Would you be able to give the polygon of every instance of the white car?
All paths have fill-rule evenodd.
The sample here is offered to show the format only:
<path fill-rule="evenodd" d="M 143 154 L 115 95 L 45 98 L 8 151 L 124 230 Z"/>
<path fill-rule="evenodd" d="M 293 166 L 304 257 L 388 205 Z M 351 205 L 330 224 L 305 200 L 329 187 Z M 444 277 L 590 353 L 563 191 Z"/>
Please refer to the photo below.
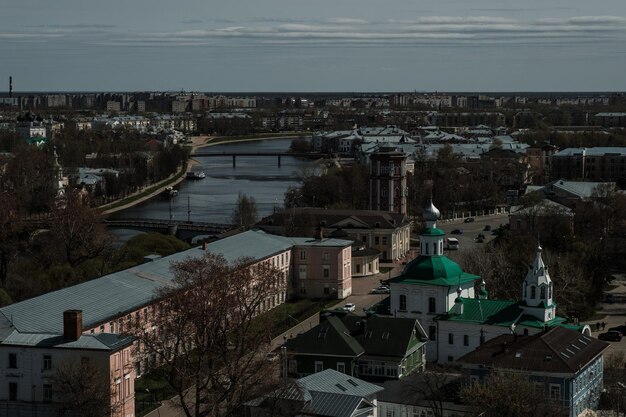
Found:
<path fill-rule="evenodd" d="M 352 303 L 348 303 L 342 308 L 346 311 L 352 312 L 355 311 L 356 307 L 356 305 Z"/>

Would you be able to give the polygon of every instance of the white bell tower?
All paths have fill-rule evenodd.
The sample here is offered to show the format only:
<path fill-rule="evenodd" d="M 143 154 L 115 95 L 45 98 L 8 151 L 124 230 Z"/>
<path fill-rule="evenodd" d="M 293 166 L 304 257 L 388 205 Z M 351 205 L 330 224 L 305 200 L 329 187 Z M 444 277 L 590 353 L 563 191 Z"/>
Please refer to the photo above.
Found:
<path fill-rule="evenodd" d="M 542 248 L 538 245 L 533 263 L 530 267 L 523 284 L 523 292 L 522 297 L 524 304 L 524 309 L 525 313 L 532 315 L 545 322 L 552 320 L 556 317 L 556 305 L 553 300 L 553 283 L 549 275 L 548 268 L 544 263 L 541 256 Z"/>

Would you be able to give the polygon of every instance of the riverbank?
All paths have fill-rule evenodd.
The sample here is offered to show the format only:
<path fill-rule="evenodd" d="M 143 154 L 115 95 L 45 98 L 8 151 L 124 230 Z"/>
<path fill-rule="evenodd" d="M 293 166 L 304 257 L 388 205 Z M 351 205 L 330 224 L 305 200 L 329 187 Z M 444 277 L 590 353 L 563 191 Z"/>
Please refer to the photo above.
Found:
<path fill-rule="evenodd" d="M 291 134 L 266 136 L 264 135 L 254 136 L 216 137 L 205 135 L 192 137 L 191 149 L 190 156 L 186 163 L 180 168 L 178 172 L 163 180 L 122 199 L 99 207 L 105 215 L 112 214 L 116 212 L 130 208 L 155 197 L 164 192 L 167 187 L 172 187 L 178 184 L 184 180 L 187 172 L 191 171 L 199 162 L 192 157 L 198 148 L 207 147 L 228 143 L 234 143 L 276 139 L 290 139 L 303 136 L 306 134 Z"/>

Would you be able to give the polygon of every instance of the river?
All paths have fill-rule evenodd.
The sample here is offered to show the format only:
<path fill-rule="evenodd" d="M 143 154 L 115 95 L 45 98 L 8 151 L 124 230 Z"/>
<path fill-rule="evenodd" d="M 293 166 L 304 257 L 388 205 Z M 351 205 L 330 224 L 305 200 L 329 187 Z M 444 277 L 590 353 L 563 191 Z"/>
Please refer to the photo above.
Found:
<path fill-rule="evenodd" d="M 239 193 L 253 197 L 256 201 L 259 218 L 271 213 L 274 207 L 283 205 L 285 191 L 292 185 L 298 185 L 297 175 L 300 170 L 312 167 L 312 161 L 282 156 L 280 168 L 276 157 L 236 157 L 236 167 L 232 167 L 232 156 L 224 157 L 193 157 L 198 163 L 193 167 L 193 171 L 203 171 L 207 177 L 200 180 L 185 180 L 178 185 L 179 194 L 171 200 L 171 215 L 174 220 L 185 220 L 222 223 L 231 223 L 231 218 Z M 280 152 L 288 150 L 292 139 L 271 139 L 264 140 L 225 144 L 199 148 L 198 152 L 204 150 L 214 152 Z M 129 218 L 170 219 L 170 201 L 161 195 L 142 203 L 114 214 L 112 218 Z"/>

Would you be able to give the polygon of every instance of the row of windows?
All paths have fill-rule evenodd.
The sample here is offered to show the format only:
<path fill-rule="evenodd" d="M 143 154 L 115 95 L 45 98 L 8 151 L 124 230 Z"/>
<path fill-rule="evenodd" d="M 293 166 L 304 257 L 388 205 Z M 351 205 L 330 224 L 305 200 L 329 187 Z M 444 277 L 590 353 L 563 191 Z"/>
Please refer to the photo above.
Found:
<path fill-rule="evenodd" d="M 18 401 L 18 394 L 19 390 L 17 382 L 9 382 L 8 386 L 9 390 L 9 401 Z M 42 395 L 44 402 L 48 402 L 52 401 L 52 392 L 53 392 L 51 384 L 43 384 L 42 389 L 43 390 Z M 33 390 L 35 388 L 33 385 Z"/>
<path fill-rule="evenodd" d="M 399 311 L 407 311 L 407 296 L 403 294 L 399 294 Z M 428 313 L 435 313 L 436 311 L 436 298 L 434 297 L 429 297 L 428 302 Z"/>
<path fill-rule="evenodd" d="M 18 358 L 16 353 L 14 353 L 10 352 L 9 354 L 8 352 L 8 368 L 11 369 L 18 369 Z M 42 370 L 51 370 L 52 368 L 52 356 L 50 355 L 43 355 L 42 360 Z"/>

